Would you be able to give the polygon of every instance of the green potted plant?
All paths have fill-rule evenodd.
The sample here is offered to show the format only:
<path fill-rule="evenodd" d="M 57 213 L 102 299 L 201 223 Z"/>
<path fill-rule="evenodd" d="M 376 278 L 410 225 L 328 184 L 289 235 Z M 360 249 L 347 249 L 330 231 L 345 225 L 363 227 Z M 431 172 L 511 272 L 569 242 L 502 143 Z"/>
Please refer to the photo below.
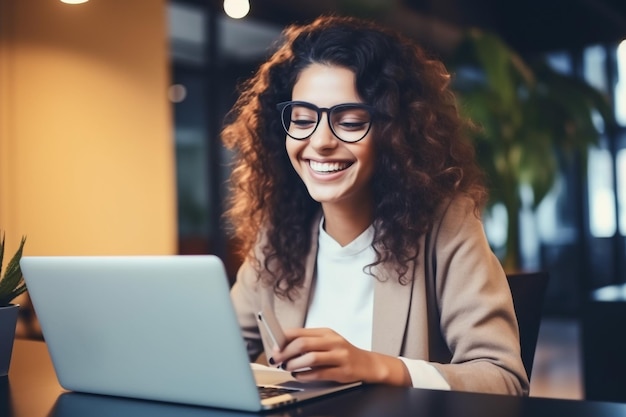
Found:
<path fill-rule="evenodd" d="M 26 291 L 26 287 L 19 263 L 21 258 L 26 238 L 22 237 L 20 245 L 18 249 L 6 266 L 4 274 L 2 272 L 5 244 L 5 237 L 3 233 L 0 239 L 0 377 L 7 375 L 10 363 L 18 315 L 19 305 L 11 302 L 18 296 Z"/>
<path fill-rule="evenodd" d="M 612 114 L 608 99 L 581 79 L 552 70 L 545 58 L 525 59 L 495 34 L 477 30 L 469 30 L 449 62 L 455 75 L 454 86 L 459 98 L 461 111 L 480 127 L 473 135 L 479 162 L 486 173 L 490 188 L 490 205 L 501 203 L 506 209 L 508 218 L 506 248 L 500 258 L 506 271 L 515 271 L 521 268 L 519 240 L 519 213 L 522 207 L 521 188 L 527 185 L 532 191 L 535 209 L 554 185 L 561 168 L 578 158 L 585 171 L 588 149 L 597 144 L 600 136 L 592 114 L 602 115 L 605 125 L 612 122 Z"/>

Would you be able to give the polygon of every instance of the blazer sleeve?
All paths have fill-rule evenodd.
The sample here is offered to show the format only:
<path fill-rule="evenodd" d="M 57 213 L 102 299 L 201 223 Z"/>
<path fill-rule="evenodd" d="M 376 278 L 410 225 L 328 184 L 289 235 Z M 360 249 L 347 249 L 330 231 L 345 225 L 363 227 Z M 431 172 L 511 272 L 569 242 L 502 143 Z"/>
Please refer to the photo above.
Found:
<path fill-rule="evenodd" d="M 258 274 L 247 259 L 240 267 L 237 274 L 236 280 L 231 289 L 230 294 L 238 321 L 247 347 L 247 350 L 250 361 L 254 362 L 263 351 L 263 341 L 256 320 L 256 313 L 261 310 L 262 300 L 260 289 L 261 285 L 257 278 Z"/>
<path fill-rule="evenodd" d="M 450 363 L 432 363 L 448 382 L 452 390 L 477 391 L 508 394 L 527 395 L 529 390 L 529 382 L 521 360 L 519 333 L 511 294 L 503 268 L 489 246 L 482 223 L 474 212 L 473 205 L 466 199 L 456 199 L 450 203 L 444 211 L 441 220 L 432 231 L 428 239 L 430 270 L 431 276 L 426 279 L 430 282 L 429 297 L 437 300 L 439 328 L 451 355 Z"/>

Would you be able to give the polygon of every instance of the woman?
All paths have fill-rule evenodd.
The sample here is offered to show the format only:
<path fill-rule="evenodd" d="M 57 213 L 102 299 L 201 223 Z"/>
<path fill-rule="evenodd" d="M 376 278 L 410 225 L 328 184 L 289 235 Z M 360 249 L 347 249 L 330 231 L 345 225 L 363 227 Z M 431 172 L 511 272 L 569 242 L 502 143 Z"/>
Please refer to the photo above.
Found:
<path fill-rule="evenodd" d="M 487 196 L 472 147 L 464 135 L 466 124 L 459 117 L 446 68 L 405 37 L 368 21 L 331 16 L 319 18 L 311 24 L 286 28 L 275 52 L 242 87 L 241 95 L 229 115 L 223 134 L 224 144 L 236 152 L 232 183 L 232 203 L 228 213 L 245 257 L 231 294 L 252 361 L 264 351 L 270 363 L 292 372 L 298 380 L 359 381 L 428 388 L 475 391 L 523 395 L 528 393 L 528 380 L 521 361 L 518 330 L 511 296 L 503 269 L 487 243 L 480 220 L 480 210 Z M 284 329 L 289 343 L 281 350 L 271 345 L 255 323 L 256 312 L 272 307 Z"/>

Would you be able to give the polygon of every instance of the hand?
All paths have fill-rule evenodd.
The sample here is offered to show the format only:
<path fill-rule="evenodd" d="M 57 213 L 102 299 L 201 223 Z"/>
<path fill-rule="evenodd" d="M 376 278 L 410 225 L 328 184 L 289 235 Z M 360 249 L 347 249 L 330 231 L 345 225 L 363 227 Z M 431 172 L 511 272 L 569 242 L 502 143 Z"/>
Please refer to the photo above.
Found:
<path fill-rule="evenodd" d="M 283 369 L 292 372 L 295 378 L 301 381 L 328 380 L 343 383 L 358 381 L 373 383 L 387 383 L 397 385 L 411 386 L 411 380 L 406 368 L 400 359 L 357 348 L 331 329 L 323 328 L 305 329 L 285 329 L 288 342 L 283 351 L 275 350 L 271 356 L 275 363 L 282 363 Z"/>

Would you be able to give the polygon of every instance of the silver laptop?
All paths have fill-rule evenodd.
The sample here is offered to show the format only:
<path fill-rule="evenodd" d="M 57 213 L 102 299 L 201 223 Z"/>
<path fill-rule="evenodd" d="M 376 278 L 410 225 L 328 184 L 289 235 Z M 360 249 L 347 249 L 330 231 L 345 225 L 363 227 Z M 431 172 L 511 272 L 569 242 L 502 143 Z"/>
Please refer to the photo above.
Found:
<path fill-rule="evenodd" d="M 270 409 L 344 390 L 359 384 L 299 383 L 287 372 L 250 364 L 229 293 L 230 287 L 222 260 L 212 255 L 187 255 L 183 256 L 58 256 L 54 257 L 24 256 L 20 263 L 29 293 L 60 384 L 63 388 L 73 391 L 189 404 L 247 411 Z M 283 389 L 279 394 L 263 398 L 261 391 Z"/>

